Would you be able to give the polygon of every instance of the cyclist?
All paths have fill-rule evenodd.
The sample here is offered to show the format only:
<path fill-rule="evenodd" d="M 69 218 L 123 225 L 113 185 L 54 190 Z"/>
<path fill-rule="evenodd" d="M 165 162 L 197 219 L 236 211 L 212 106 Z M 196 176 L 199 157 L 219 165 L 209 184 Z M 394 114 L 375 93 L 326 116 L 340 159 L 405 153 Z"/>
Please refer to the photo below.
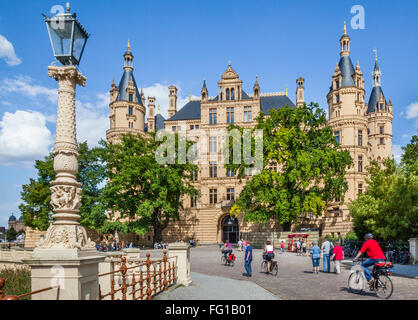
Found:
<path fill-rule="evenodd" d="M 224 245 L 222 246 L 221 250 L 227 260 L 228 256 L 232 253 L 232 247 L 230 242 L 228 241 L 230 240 L 226 240 Z"/>
<path fill-rule="evenodd" d="M 367 253 L 368 257 L 369 257 L 362 265 L 364 272 L 366 278 L 371 289 L 373 289 L 374 278 L 371 273 L 368 269 L 368 267 L 372 266 L 377 263 L 384 262 L 386 258 L 380 246 L 377 241 L 373 239 L 373 235 L 370 233 L 365 234 L 365 240 L 366 240 L 358 253 L 353 260 L 355 263 L 363 253 Z"/>
<path fill-rule="evenodd" d="M 271 260 L 272 259 L 273 259 L 275 255 L 274 254 L 274 248 L 273 246 L 269 240 L 266 241 L 266 246 L 265 246 L 263 255 L 265 260 L 267 260 L 267 272 L 270 272 Z"/>

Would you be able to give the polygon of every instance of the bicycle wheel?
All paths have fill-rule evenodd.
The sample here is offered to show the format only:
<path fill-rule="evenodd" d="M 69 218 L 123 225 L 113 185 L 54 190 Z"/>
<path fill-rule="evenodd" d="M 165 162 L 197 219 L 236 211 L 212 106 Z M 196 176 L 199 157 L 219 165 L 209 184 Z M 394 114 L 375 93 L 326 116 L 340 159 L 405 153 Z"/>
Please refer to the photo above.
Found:
<path fill-rule="evenodd" d="M 276 262 L 274 266 L 272 269 L 272 274 L 275 276 L 279 275 L 278 274 L 278 265 Z"/>
<path fill-rule="evenodd" d="M 359 294 L 363 291 L 364 285 L 364 281 L 365 281 L 361 274 L 361 272 L 357 271 L 358 272 L 353 272 L 350 276 L 348 280 L 348 284 L 350 292 L 357 294 Z"/>
<path fill-rule="evenodd" d="M 374 290 L 376 295 L 380 298 L 389 299 L 393 292 L 393 284 L 391 280 L 388 276 L 384 275 L 379 275 L 379 276 L 376 280 L 375 278 L 374 286 Z"/>
<path fill-rule="evenodd" d="M 225 265 L 226 265 L 227 261 L 224 255 L 223 257 L 222 255 L 221 259 L 221 263 Z"/>
<path fill-rule="evenodd" d="M 235 261 L 233 260 L 230 261 L 230 266 L 232 266 L 233 267 L 235 263 Z"/>
<path fill-rule="evenodd" d="M 261 264 L 261 271 L 265 273 L 267 273 L 267 261 L 263 261 Z"/>

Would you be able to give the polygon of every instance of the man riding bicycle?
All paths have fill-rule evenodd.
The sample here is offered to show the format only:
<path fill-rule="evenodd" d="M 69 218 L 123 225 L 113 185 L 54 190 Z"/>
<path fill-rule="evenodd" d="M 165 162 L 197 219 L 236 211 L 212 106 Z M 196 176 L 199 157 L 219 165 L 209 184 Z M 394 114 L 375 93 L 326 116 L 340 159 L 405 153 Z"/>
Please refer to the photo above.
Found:
<path fill-rule="evenodd" d="M 274 257 L 274 248 L 270 241 L 266 241 L 266 247 L 265 245 L 263 256 L 266 261 L 267 259 L 267 272 L 270 272 L 271 263 L 271 259 L 275 258 Z"/>
<path fill-rule="evenodd" d="M 364 272 L 366 278 L 370 287 L 373 288 L 374 279 L 371 273 L 368 268 L 369 267 L 374 265 L 378 263 L 386 261 L 386 258 L 380 246 L 377 241 L 373 239 L 373 235 L 370 233 L 365 234 L 365 241 L 362 247 L 358 253 L 353 260 L 355 263 L 363 253 L 367 253 L 368 257 L 369 257 L 362 265 Z"/>

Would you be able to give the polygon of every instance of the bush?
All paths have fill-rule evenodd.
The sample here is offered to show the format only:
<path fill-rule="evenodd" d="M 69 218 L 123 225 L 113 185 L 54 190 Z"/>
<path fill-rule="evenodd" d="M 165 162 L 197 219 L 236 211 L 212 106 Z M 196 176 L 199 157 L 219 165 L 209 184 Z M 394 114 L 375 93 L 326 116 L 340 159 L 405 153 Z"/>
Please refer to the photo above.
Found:
<path fill-rule="evenodd" d="M 4 295 L 7 296 L 12 295 L 16 296 L 31 292 L 31 273 L 29 269 L 4 269 L 0 271 L 0 278 L 4 278 L 6 281 L 5 287 L 3 289 Z M 30 300 L 30 297 L 25 297 L 20 300 Z"/>
<path fill-rule="evenodd" d="M 328 234 L 329 235 L 326 235 L 324 239 L 323 241 L 325 241 L 325 238 L 326 238 L 331 242 L 334 244 L 335 244 L 335 242 L 339 241 L 339 238 L 337 237 L 332 237 L 332 236 Z"/>
<path fill-rule="evenodd" d="M 359 239 L 355 232 L 354 231 L 350 231 L 345 235 L 345 239 L 346 241 L 357 240 Z"/>

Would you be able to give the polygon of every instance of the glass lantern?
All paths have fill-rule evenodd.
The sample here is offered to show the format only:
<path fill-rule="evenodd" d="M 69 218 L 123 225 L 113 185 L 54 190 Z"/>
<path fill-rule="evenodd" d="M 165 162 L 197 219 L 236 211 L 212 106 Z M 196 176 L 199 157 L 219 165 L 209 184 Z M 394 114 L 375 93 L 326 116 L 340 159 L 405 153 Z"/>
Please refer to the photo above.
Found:
<path fill-rule="evenodd" d="M 76 18 L 76 13 L 71 14 L 69 4 L 67 3 L 66 13 L 57 13 L 54 17 L 49 18 L 44 15 L 44 19 L 46 23 L 53 51 L 54 57 L 66 66 L 71 65 L 79 65 L 89 35 Z"/>

